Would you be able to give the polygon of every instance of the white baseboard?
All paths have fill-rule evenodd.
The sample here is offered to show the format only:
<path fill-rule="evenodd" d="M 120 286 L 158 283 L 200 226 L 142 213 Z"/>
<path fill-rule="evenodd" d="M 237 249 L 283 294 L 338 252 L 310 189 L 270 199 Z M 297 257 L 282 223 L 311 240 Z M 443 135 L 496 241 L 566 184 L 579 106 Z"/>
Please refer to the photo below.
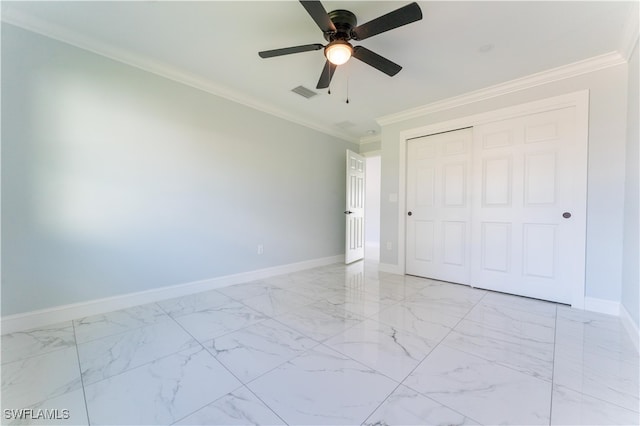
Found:
<path fill-rule="evenodd" d="M 49 308 L 2 317 L 1 322 L 1 333 L 3 334 L 26 330 L 117 310 L 201 292 L 241 283 L 299 271 L 316 267 L 339 263 L 344 261 L 344 255 L 316 259 L 230 275 L 143 291 Z"/>
<path fill-rule="evenodd" d="M 624 305 L 621 305 L 620 314 L 620 318 L 622 322 L 630 336 L 634 344 L 637 351 L 640 352 L 640 330 L 638 326 L 634 321 Z"/>
<path fill-rule="evenodd" d="M 584 310 L 616 316 L 620 316 L 620 308 L 621 304 L 618 302 L 602 299 L 589 297 L 585 297 L 584 302 Z"/>

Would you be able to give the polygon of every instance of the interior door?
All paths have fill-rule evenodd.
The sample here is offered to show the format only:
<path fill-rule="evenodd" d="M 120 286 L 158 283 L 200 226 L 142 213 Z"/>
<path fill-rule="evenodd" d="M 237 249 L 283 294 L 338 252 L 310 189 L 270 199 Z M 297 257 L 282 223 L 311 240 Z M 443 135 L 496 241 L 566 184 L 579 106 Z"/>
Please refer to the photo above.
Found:
<path fill-rule="evenodd" d="M 470 227 L 471 215 L 471 169 L 471 157 L 472 133 L 471 129 L 463 129 L 409 140 L 407 150 L 407 168 L 406 273 L 426 277 L 463 284 L 469 284 L 470 273 L 471 231 Z"/>
<path fill-rule="evenodd" d="M 366 165 L 365 158 L 347 149 L 346 162 L 346 206 L 345 213 L 346 228 L 345 245 L 345 263 L 348 264 L 364 258 L 364 227 L 365 187 L 365 169 Z"/>
<path fill-rule="evenodd" d="M 477 287 L 564 303 L 571 303 L 576 282 L 584 281 L 585 266 L 586 192 L 586 179 L 581 162 L 586 163 L 586 147 L 576 139 L 575 108 L 571 107 L 485 124 L 474 128 L 474 169 L 473 236 L 472 284 Z"/>

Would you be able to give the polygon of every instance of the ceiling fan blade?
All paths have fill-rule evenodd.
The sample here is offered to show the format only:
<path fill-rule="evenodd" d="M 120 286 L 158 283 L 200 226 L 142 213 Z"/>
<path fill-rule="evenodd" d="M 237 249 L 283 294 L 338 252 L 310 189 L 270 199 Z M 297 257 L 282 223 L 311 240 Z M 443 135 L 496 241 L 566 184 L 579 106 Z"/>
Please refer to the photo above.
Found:
<path fill-rule="evenodd" d="M 363 40 L 373 36 L 405 25 L 422 19 L 422 13 L 418 4 L 414 2 L 410 4 L 356 27 L 352 29 L 351 35 L 354 40 Z"/>
<path fill-rule="evenodd" d="M 385 58 L 362 46 L 355 46 L 353 49 L 353 57 L 354 57 L 390 76 L 396 75 L 402 68 L 401 66 Z"/>
<path fill-rule="evenodd" d="M 310 51 L 319 50 L 325 47 L 321 44 L 307 44 L 309 45 L 304 45 L 285 48 L 270 50 L 266 51 L 262 51 L 258 53 L 261 58 L 267 58 L 285 55 L 298 53 Z"/>
<path fill-rule="evenodd" d="M 332 78 L 337 66 L 333 64 L 327 60 L 325 63 L 322 73 L 315 89 L 321 89 L 328 88 L 330 84 Z"/>
<path fill-rule="evenodd" d="M 320 1 L 314 1 L 300 0 L 300 2 L 318 26 L 324 33 L 331 32 L 336 32 L 336 28 L 330 18 L 325 9 Z"/>

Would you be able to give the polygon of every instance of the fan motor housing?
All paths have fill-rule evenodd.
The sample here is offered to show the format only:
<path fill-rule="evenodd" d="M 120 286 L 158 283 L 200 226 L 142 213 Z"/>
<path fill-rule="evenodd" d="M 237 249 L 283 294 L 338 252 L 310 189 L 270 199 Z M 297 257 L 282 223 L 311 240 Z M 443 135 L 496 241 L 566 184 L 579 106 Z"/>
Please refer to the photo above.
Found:
<path fill-rule="evenodd" d="M 335 26 L 337 31 L 334 33 L 324 33 L 324 38 L 330 42 L 336 40 L 351 40 L 351 29 L 357 26 L 357 20 L 355 14 L 347 10 L 337 9 L 339 10 L 334 10 L 328 13 L 329 17 Z"/>

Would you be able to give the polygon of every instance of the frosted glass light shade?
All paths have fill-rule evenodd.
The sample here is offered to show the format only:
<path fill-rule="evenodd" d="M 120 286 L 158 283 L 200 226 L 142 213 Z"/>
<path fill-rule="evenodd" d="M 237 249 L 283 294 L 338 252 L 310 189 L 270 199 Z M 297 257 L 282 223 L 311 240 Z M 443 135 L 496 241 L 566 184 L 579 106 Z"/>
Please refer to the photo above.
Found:
<path fill-rule="evenodd" d="M 335 65 L 341 65 L 347 62 L 352 54 L 352 48 L 350 44 L 346 42 L 342 41 L 334 41 L 328 45 L 325 49 L 325 55 L 328 60 Z"/>

